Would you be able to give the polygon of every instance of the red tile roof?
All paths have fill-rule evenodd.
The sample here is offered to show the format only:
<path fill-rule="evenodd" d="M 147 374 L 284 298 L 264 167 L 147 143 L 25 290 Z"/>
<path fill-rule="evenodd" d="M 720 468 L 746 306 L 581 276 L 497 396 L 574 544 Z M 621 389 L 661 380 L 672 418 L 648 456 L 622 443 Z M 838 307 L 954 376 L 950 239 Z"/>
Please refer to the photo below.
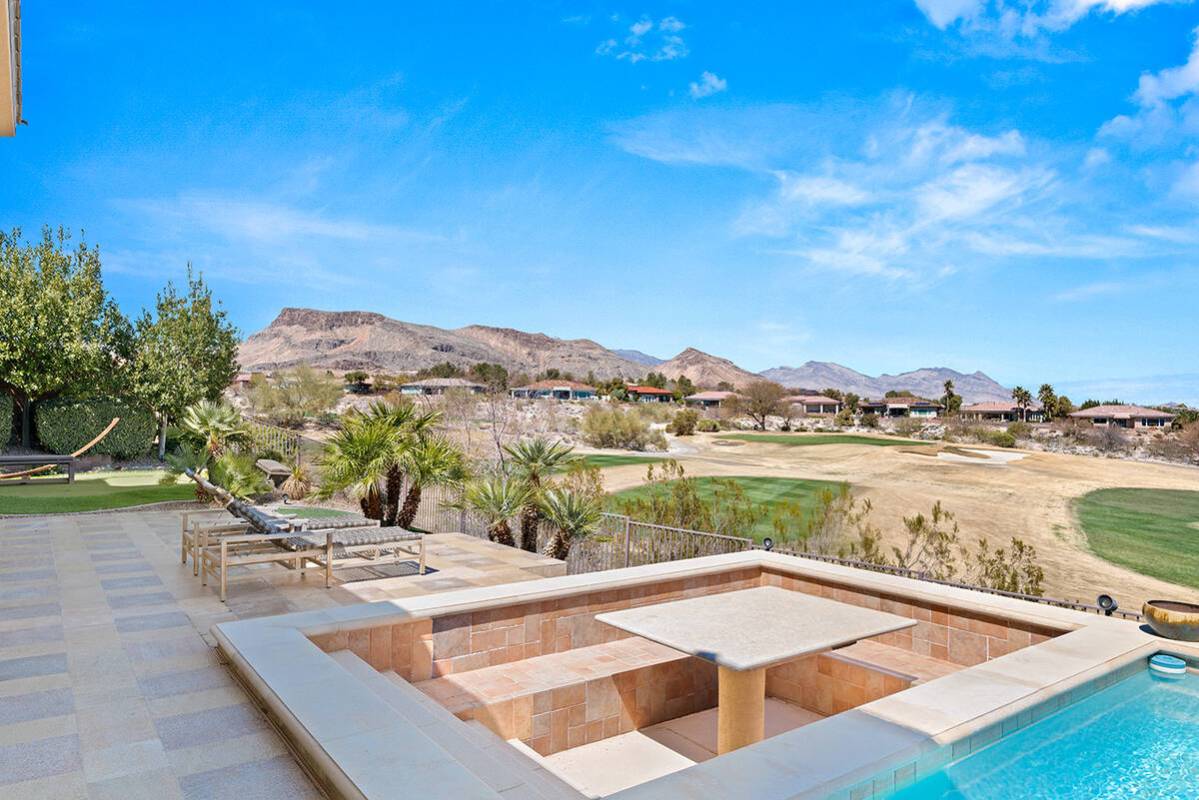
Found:
<path fill-rule="evenodd" d="M 1123 419 L 1128 418 L 1173 419 L 1176 415 L 1168 412 L 1127 404 L 1118 405 L 1102 405 L 1083 410 L 1072 412 L 1069 416 L 1076 418 L 1090 419 L 1095 418 L 1108 418 Z"/>
<path fill-rule="evenodd" d="M 674 395 L 670 390 L 660 389 L 656 387 L 640 385 L 631 385 L 626 386 L 627 391 L 630 393 L 650 395 Z"/>

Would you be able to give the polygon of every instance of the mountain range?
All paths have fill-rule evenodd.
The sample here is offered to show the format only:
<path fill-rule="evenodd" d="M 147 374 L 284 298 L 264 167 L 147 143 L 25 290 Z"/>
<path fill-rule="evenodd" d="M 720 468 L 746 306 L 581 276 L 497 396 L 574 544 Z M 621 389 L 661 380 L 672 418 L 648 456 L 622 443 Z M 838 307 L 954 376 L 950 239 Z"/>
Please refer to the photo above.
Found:
<path fill-rule="evenodd" d="M 776 367 L 755 375 L 729 360 L 690 347 L 666 361 L 635 350 L 611 350 L 590 339 L 561 339 L 514 329 L 474 325 L 453 329 L 404 322 L 371 312 L 284 308 L 270 325 L 247 338 L 240 346 L 239 359 L 243 371 L 270 371 L 304 364 L 338 371 L 361 370 L 372 373 L 409 373 L 447 362 L 464 368 L 479 362 L 501 363 L 511 372 L 537 373 L 553 368 L 581 377 L 591 373 L 598 379 L 622 378 L 637 379 L 652 369 L 673 379 L 683 374 L 699 387 L 714 387 L 723 381 L 739 387 L 764 378 L 794 389 L 820 390 L 830 388 L 854 392 L 864 397 L 879 397 L 889 390 L 908 390 L 925 397 L 941 397 L 945 380 L 954 380 L 955 390 L 967 402 L 1010 399 L 1011 392 L 981 372 L 966 374 L 938 366 L 874 378 L 836 363 L 809 361 L 798 367 Z"/>

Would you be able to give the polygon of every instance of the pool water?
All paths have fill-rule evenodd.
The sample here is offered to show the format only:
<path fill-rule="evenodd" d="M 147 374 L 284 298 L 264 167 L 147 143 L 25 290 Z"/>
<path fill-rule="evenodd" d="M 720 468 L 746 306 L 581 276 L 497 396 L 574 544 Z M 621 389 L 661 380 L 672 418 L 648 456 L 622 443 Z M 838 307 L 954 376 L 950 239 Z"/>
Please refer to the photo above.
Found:
<path fill-rule="evenodd" d="M 1199 676 L 1191 672 L 1177 682 L 1155 679 L 1145 670 L 1097 692 L 962 759 L 891 795 L 889 800 L 1009 800 L 1047 798 L 1054 800 L 1120 800 L 1147 798 L 1155 800 L 1194 800 L 1199 797 Z"/>

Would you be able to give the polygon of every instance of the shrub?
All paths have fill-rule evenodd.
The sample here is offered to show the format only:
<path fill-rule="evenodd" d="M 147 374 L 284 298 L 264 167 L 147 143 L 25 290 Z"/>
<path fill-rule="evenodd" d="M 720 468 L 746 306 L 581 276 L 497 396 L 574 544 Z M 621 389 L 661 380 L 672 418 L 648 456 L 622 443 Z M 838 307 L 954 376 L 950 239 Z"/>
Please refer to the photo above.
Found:
<path fill-rule="evenodd" d="M 254 375 L 250 385 L 250 401 L 255 411 L 277 424 L 288 426 L 300 426 L 306 420 L 331 410 L 342 396 L 342 384 L 337 379 L 306 366 L 300 366 L 290 370 L 279 372 L 270 380 L 261 375 Z"/>
<path fill-rule="evenodd" d="M 156 432 L 156 420 L 150 412 L 118 399 L 92 398 L 88 399 L 56 398 L 37 404 L 35 412 L 35 421 L 40 442 L 47 451 L 56 454 L 69 454 L 82 447 L 103 430 L 114 417 L 120 417 L 121 421 L 89 454 L 111 456 L 117 459 L 133 459 L 144 455 L 149 451 Z"/>
<path fill-rule="evenodd" d="M 835 424 L 841 427 L 847 427 L 852 426 L 854 420 L 852 412 L 848 408 L 844 408 L 838 412 L 835 418 Z"/>
<path fill-rule="evenodd" d="M 665 440 L 660 431 L 652 431 L 646 421 L 636 412 L 625 412 L 618 408 L 606 408 L 599 406 L 591 406 L 583 417 L 581 429 L 584 440 L 589 444 L 596 447 L 624 449 L 641 451 L 651 447 L 666 450 Z"/>
<path fill-rule="evenodd" d="M 0 394 L 0 447 L 6 445 L 11 439 L 13 429 L 14 411 L 14 405 L 10 396 L 6 394 Z"/>
<path fill-rule="evenodd" d="M 871 429 L 877 429 L 880 423 L 878 415 L 871 413 L 867 413 L 862 415 L 860 422 L 863 427 Z"/>
<path fill-rule="evenodd" d="M 1021 421 L 1016 421 L 1011 423 L 1007 427 L 1007 432 L 1017 439 L 1026 439 L 1031 438 L 1033 429 L 1029 423 Z"/>
<path fill-rule="evenodd" d="M 667 427 L 668 431 L 678 436 L 688 436 L 694 434 L 699 420 L 699 415 L 695 410 L 689 409 L 685 409 L 677 412 Z"/>
<path fill-rule="evenodd" d="M 209 477 L 211 481 L 239 499 L 251 499 L 259 495 L 269 494 L 271 486 L 262 472 L 256 467 L 254 457 L 250 455 L 227 452 L 209 466 Z"/>
<path fill-rule="evenodd" d="M 674 409 L 672 405 L 664 403 L 652 402 L 654 403 L 638 403 L 633 406 L 636 414 L 643 420 L 653 423 L 662 423 L 669 422 L 674 414 Z"/>
<path fill-rule="evenodd" d="M 717 432 L 721 430 L 721 425 L 719 421 L 711 418 L 700 418 L 696 424 L 696 430 L 700 432 Z"/>
<path fill-rule="evenodd" d="M 991 445 L 1004 448 L 1012 448 L 1016 446 L 1016 437 L 1008 431 L 1000 430 L 992 430 L 987 432 L 986 437 L 986 441 Z"/>
<path fill-rule="evenodd" d="M 923 424 L 920 420 L 911 418 L 904 418 L 897 421 L 894 429 L 897 434 L 904 436 L 911 436 L 920 432 L 923 428 Z"/>

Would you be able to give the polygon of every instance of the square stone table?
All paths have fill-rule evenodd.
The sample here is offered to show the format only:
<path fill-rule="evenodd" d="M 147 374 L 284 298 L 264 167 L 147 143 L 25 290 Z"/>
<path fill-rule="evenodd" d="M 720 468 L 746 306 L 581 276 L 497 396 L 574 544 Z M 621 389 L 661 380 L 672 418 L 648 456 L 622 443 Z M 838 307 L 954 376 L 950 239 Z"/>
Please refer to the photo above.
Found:
<path fill-rule="evenodd" d="M 916 620 L 775 587 L 759 587 L 598 614 L 596 620 L 716 664 L 718 668 L 718 755 L 761 740 L 764 732 L 765 676 L 767 667 L 916 625 Z"/>

